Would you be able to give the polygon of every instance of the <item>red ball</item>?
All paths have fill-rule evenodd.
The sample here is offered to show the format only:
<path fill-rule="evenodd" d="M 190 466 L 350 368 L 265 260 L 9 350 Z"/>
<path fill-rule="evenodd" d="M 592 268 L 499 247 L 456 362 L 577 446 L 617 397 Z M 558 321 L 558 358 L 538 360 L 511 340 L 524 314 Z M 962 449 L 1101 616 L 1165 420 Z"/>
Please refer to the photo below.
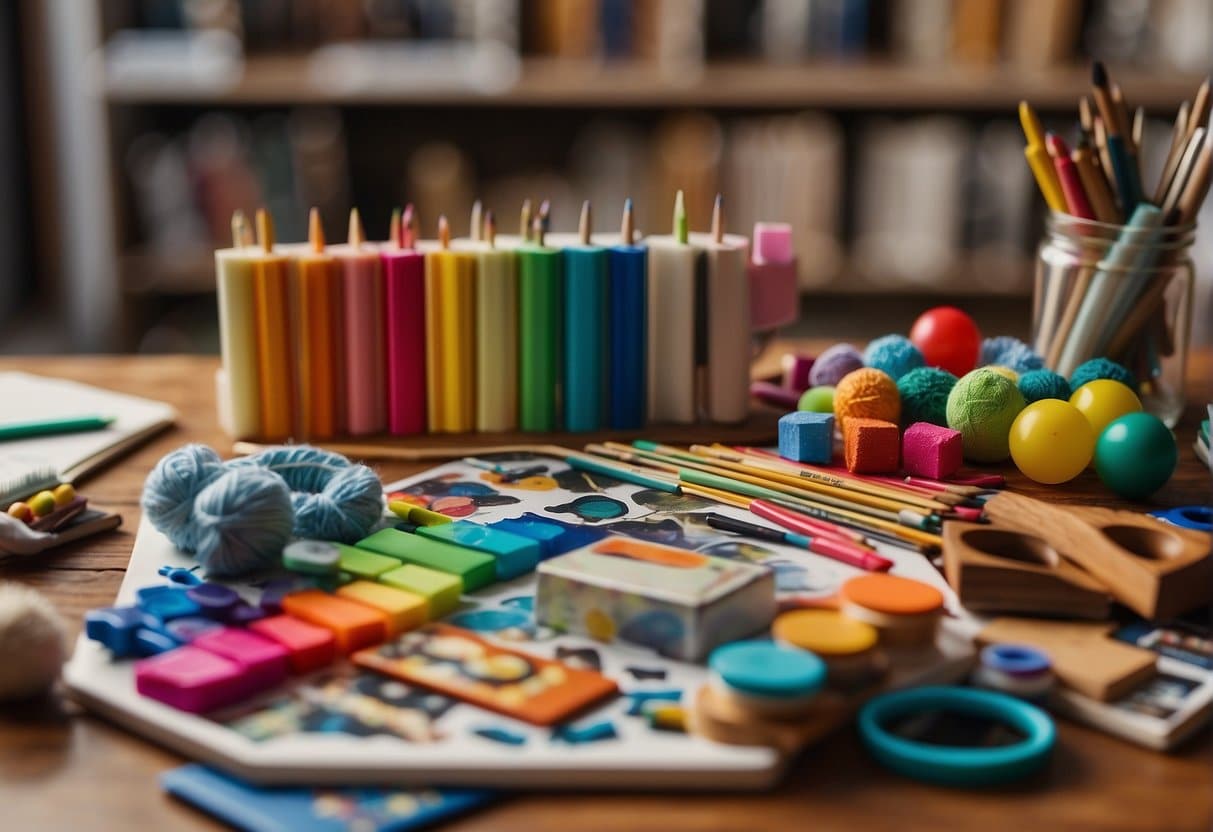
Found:
<path fill-rule="evenodd" d="M 979 359 L 982 336 L 976 324 L 971 317 L 956 307 L 942 306 L 926 310 L 915 322 L 910 332 L 909 339 L 922 353 L 927 365 L 942 368 L 959 377 L 974 369 Z"/>

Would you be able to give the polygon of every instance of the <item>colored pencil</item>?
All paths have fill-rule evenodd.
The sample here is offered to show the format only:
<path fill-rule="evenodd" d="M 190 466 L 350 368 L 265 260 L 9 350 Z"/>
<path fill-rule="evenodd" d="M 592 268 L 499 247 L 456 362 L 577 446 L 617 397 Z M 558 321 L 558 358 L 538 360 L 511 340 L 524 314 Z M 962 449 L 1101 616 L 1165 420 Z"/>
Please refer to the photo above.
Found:
<path fill-rule="evenodd" d="M 293 273 L 297 314 L 296 344 L 299 386 L 299 418 L 302 438 L 332 438 L 338 431 L 337 395 L 342 347 L 340 336 L 341 276 L 335 258 L 325 252 L 325 241 L 319 210 L 313 207 L 309 213 L 309 250 L 299 256 Z"/>
<path fill-rule="evenodd" d="M 587 199 L 583 204 L 579 224 L 579 244 L 563 248 L 563 396 L 565 429 L 574 432 L 594 431 L 600 428 L 605 411 L 607 392 L 604 388 L 606 377 L 604 362 L 607 336 L 608 256 L 605 248 L 591 244 L 591 205 Z"/>
<path fill-rule="evenodd" d="M 706 517 L 709 527 L 771 542 L 792 545 L 867 571 L 888 571 L 893 565 L 892 561 L 839 540 L 823 537 L 805 528 L 793 528 L 791 520 L 786 527 L 789 531 L 777 530 L 710 512 Z"/>
<path fill-rule="evenodd" d="M 427 418 L 426 391 L 425 255 L 415 249 L 414 212 L 411 204 L 402 212 L 394 211 L 391 220 L 388 244 L 381 249 L 383 273 L 386 327 L 387 419 L 389 432 L 395 435 L 419 434 L 425 431 Z"/>
<path fill-rule="evenodd" d="M 613 429 L 633 430 L 643 427 L 646 415 L 647 329 L 647 249 L 634 243 L 634 221 L 632 200 L 628 197 L 625 201 L 621 223 L 621 243 L 608 249 L 609 291 L 608 329 L 609 333 L 608 366 L 610 394 L 608 398 L 609 417 L 608 424 Z"/>
<path fill-rule="evenodd" d="M 1052 210 L 1065 212 L 1066 208 L 1065 199 L 1054 168 L 1048 157 L 1045 145 L 1045 136 L 1037 115 L 1026 101 L 1020 101 L 1019 106 L 1019 113 L 1021 124 L 1027 143 L 1024 152 L 1027 162 L 1048 205 Z"/>
<path fill-rule="evenodd" d="M 696 418 L 695 382 L 696 376 L 696 338 L 697 252 L 689 243 L 687 218 L 683 195 L 680 190 L 675 197 L 672 236 L 648 238 L 648 300 L 647 405 L 649 422 L 691 424 Z"/>
<path fill-rule="evenodd" d="M 266 209 L 258 209 L 256 216 L 257 235 L 260 252 L 253 263 L 253 271 L 257 317 L 256 327 L 259 359 L 259 378 L 261 421 L 260 438 L 282 440 L 291 436 L 294 428 L 293 415 L 295 411 L 294 380 L 295 371 L 290 320 L 289 283 L 289 259 L 276 252 L 273 221 Z"/>

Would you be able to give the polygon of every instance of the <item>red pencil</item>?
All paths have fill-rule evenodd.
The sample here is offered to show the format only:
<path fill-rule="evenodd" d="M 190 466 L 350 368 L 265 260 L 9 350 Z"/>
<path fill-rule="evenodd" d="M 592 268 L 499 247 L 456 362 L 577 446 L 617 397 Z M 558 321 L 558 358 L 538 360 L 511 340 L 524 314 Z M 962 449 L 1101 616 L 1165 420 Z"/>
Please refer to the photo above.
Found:
<path fill-rule="evenodd" d="M 1069 149 L 1063 139 L 1053 133 L 1046 133 L 1046 148 L 1052 158 L 1070 214 L 1081 219 L 1095 220 L 1095 215 L 1083 186 L 1076 166 L 1071 157 Z"/>
<path fill-rule="evenodd" d="M 892 561 L 873 552 L 860 549 L 839 539 L 821 536 L 821 530 L 816 526 L 805 522 L 806 518 L 801 514 L 781 507 L 763 500 L 757 499 L 750 503 L 750 511 L 758 516 L 771 521 L 793 532 L 815 538 L 812 551 L 866 571 L 884 572 L 889 570 L 893 565 Z"/>

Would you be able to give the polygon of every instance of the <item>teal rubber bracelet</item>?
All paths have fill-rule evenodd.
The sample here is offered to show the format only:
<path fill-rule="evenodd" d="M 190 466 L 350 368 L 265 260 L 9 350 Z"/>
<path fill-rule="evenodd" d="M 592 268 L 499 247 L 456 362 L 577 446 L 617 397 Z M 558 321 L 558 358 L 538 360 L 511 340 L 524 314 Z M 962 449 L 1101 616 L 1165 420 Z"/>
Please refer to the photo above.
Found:
<path fill-rule="evenodd" d="M 858 719 L 859 731 L 866 746 L 883 765 L 908 777 L 948 786 L 980 786 L 1007 782 L 1022 778 L 1040 768 L 1047 760 L 1055 744 L 1056 731 L 1052 718 L 1038 707 L 1001 693 L 953 686 L 933 686 L 889 693 L 876 697 L 861 709 Z M 932 710 L 952 711 L 1006 723 L 1026 735 L 1023 741 L 1010 745 L 990 748 L 941 746 L 908 740 L 888 732 L 884 726 L 893 719 Z"/>

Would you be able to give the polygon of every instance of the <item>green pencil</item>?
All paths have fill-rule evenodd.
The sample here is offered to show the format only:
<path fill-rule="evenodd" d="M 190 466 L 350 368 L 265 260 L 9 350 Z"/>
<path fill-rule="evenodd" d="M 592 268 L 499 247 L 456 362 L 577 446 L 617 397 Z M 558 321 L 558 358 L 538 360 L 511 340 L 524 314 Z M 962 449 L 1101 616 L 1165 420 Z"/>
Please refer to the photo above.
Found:
<path fill-rule="evenodd" d="M 90 415 L 60 418 L 0 423 L 0 441 L 14 440 L 34 437 L 101 430 L 107 428 L 114 422 L 114 418 Z"/>

